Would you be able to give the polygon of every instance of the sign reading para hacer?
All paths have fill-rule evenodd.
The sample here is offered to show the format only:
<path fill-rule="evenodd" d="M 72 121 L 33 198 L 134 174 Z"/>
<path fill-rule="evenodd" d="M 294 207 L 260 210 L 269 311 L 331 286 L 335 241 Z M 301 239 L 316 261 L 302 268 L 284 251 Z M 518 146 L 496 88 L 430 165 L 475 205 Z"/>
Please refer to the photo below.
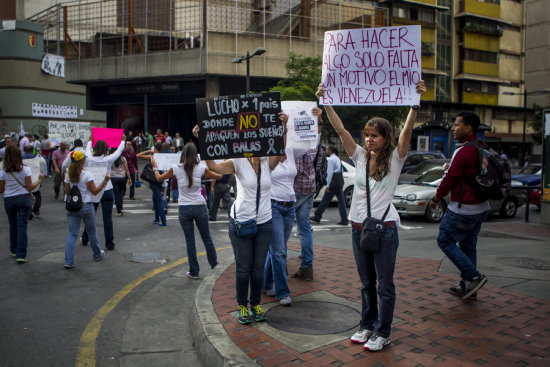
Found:
<path fill-rule="evenodd" d="M 277 92 L 242 95 L 236 95 L 197 99 L 196 104 L 199 133 L 201 159 L 205 160 L 252 157 L 275 156 L 284 155 L 283 127 L 278 115 L 281 110 L 280 94 Z"/>
<path fill-rule="evenodd" d="M 322 83 L 325 90 L 325 96 L 319 102 L 324 105 L 384 105 L 389 106 L 412 105 L 419 105 L 420 97 L 415 90 L 415 86 L 421 78 L 421 26 L 412 26 L 382 27 L 378 28 L 343 30 L 325 32 L 322 71 Z"/>

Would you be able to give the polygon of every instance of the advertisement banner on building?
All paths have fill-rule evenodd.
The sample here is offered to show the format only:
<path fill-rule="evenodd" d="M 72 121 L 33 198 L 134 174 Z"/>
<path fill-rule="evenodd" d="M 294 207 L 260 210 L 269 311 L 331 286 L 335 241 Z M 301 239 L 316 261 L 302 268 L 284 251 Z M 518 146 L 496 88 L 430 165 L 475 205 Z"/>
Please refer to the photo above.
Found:
<path fill-rule="evenodd" d="M 201 159 L 205 160 L 252 157 L 275 156 L 284 154 L 283 127 L 278 115 L 281 110 L 280 93 L 262 93 L 243 95 L 222 96 L 211 98 L 200 98 L 196 100 L 196 107 L 199 130 L 200 151 Z"/>
<path fill-rule="evenodd" d="M 415 86 L 421 78 L 421 25 L 410 26 L 384 27 L 364 29 L 339 30 L 325 32 L 322 71 L 322 81 L 325 91 L 325 96 L 319 100 L 322 105 L 339 105 L 362 106 L 370 105 L 387 106 L 419 105 L 420 97 L 415 90 Z"/>

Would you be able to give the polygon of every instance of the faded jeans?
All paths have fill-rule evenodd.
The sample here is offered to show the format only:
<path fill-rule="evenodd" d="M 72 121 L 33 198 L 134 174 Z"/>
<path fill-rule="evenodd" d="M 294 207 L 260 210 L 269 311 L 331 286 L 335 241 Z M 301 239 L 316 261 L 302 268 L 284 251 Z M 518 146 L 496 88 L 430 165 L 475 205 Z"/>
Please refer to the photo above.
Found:
<path fill-rule="evenodd" d="M 77 238 L 80 228 L 81 219 L 84 224 L 90 242 L 90 246 L 93 252 L 93 258 L 96 259 L 102 257 L 100 252 L 101 248 L 98 239 L 96 228 L 96 214 L 95 209 L 92 203 L 83 203 L 82 208 L 77 212 L 73 212 L 67 211 L 67 219 L 69 230 L 66 241 L 65 254 L 65 258 L 64 265 L 74 265 L 74 257 Z"/>
<path fill-rule="evenodd" d="M 310 220 L 310 213 L 313 203 L 314 193 L 308 194 L 303 194 L 295 191 L 296 199 L 295 210 L 297 229 L 300 235 L 300 239 L 302 254 L 301 268 L 306 269 L 312 269 L 314 256 L 313 249 L 313 241 L 312 230 Z"/>
<path fill-rule="evenodd" d="M 9 228 L 10 249 L 10 253 L 15 253 L 17 258 L 26 258 L 27 252 L 27 246 L 28 242 L 27 229 L 28 220 L 31 212 L 31 202 L 29 194 L 24 194 L 8 197 L 4 197 L 4 207 L 8 218 Z"/>

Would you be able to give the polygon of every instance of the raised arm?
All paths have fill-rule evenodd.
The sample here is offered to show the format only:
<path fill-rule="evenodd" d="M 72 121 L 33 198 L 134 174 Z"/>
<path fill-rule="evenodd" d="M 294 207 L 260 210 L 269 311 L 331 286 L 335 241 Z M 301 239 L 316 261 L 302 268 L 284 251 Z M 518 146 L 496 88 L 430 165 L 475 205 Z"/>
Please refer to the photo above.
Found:
<path fill-rule="evenodd" d="M 235 173 L 235 169 L 232 160 L 226 160 L 220 163 L 216 163 L 215 161 L 211 160 L 205 160 L 205 162 L 209 170 L 222 175 L 227 174 L 231 174 Z"/>
<path fill-rule="evenodd" d="M 109 164 L 111 164 L 119 158 L 123 151 L 125 146 L 126 140 L 126 138 L 124 134 L 122 135 L 122 139 L 116 151 L 106 157 L 106 161 L 107 160 Z"/>
<path fill-rule="evenodd" d="M 399 137 L 397 148 L 399 158 L 405 158 L 407 154 L 410 144 L 411 137 L 414 124 L 416 121 L 417 111 L 412 108 L 410 109 L 404 126 Z M 426 87 L 424 81 L 420 80 L 416 86 L 416 92 L 422 96 L 426 91 Z"/>
<path fill-rule="evenodd" d="M 334 110 L 332 106 L 326 104 L 325 109 L 328 116 L 330 122 L 336 132 L 339 136 L 343 144 L 347 154 L 351 157 L 354 153 L 356 149 L 357 145 L 350 133 L 346 130 L 341 120 Z M 317 98 L 321 98 L 324 94 L 324 89 L 321 83 L 316 94 Z"/>
<path fill-rule="evenodd" d="M 155 176 L 158 182 L 162 182 L 174 176 L 173 169 L 171 168 L 163 173 L 162 175 L 159 173 L 156 162 L 154 159 L 151 159 L 151 165 L 153 166 L 154 170 Z"/>
<path fill-rule="evenodd" d="M 137 154 L 136 157 L 137 158 L 149 161 L 151 161 L 153 157 L 154 152 L 150 150 L 147 150 Z"/>
<path fill-rule="evenodd" d="M 214 186 L 216 180 L 221 180 L 222 176 L 222 175 L 212 171 L 210 171 L 207 167 L 204 172 L 203 176 L 209 179 L 215 180 L 212 183 L 212 186 Z"/>

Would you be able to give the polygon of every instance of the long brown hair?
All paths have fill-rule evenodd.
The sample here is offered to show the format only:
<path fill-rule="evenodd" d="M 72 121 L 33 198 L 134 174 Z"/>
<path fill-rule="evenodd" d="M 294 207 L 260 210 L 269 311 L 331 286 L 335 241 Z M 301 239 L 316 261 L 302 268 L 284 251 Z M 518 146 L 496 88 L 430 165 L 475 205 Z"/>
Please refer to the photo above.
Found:
<path fill-rule="evenodd" d="M 370 169 L 370 176 L 377 181 L 381 181 L 386 176 L 390 169 L 390 162 L 392 153 L 396 146 L 394 130 L 388 120 L 378 117 L 374 117 L 366 123 L 363 134 L 366 135 L 368 129 L 373 128 L 387 141 L 384 146 L 377 155 L 374 169 Z M 367 152 L 367 164 L 370 164 L 370 154 L 365 142 L 364 148 Z"/>
<path fill-rule="evenodd" d="M 84 167 L 84 166 L 86 159 L 84 158 L 79 161 L 73 162 L 71 162 L 68 168 L 68 172 L 69 180 L 72 183 L 77 183 L 79 182 L 81 173 Z"/>
<path fill-rule="evenodd" d="M 3 164 L 4 164 L 4 171 L 8 173 L 11 172 L 20 172 L 23 168 L 22 156 L 21 152 L 18 147 L 14 146 L 15 145 L 11 145 L 6 147 Z"/>
<path fill-rule="evenodd" d="M 183 163 L 184 169 L 188 177 L 188 188 L 192 187 L 193 181 L 193 173 L 195 166 L 199 163 L 197 149 L 194 143 L 190 142 L 184 146 L 181 154 L 180 163 Z"/>
<path fill-rule="evenodd" d="M 107 143 L 103 140 L 98 140 L 95 145 L 93 152 L 93 156 L 105 156 L 109 150 Z"/>

